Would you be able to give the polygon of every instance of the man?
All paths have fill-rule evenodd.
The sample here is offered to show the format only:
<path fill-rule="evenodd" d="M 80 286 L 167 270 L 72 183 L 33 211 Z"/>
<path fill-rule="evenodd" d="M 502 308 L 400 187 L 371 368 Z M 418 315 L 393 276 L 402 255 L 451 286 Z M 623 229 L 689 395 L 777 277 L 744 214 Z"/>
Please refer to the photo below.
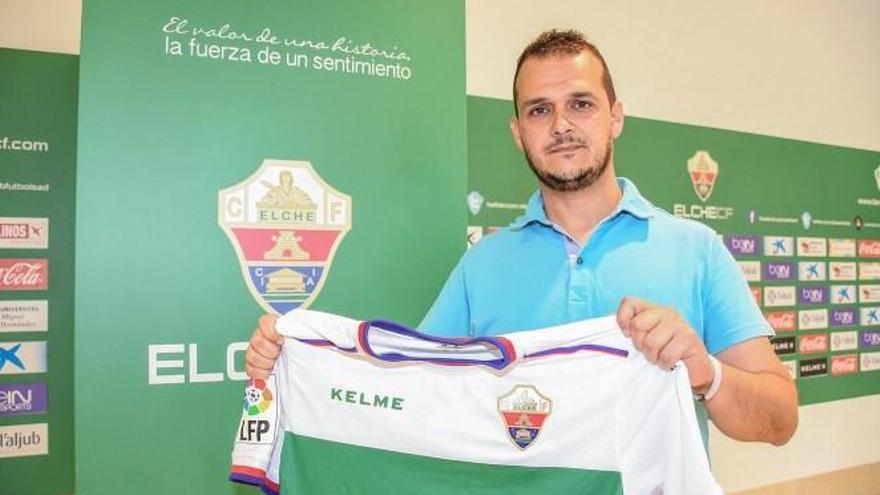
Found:
<path fill-rule="evenodd" d="M 700 224 L 674 217 L 647 202 L 629 180 L 615 177 L 613 141 L 622 133 L 624 114 L 603 56 L 578 32 L 553 30 L 543 33 L 521 53 L 514 81 L 515 116 L 509 121 L 513 137 L 539 181 L 539 190 L 530 198 L 526 213 L 507 228 L 485 238 L 462 257 L 419 329 L 438 335 L 488 335 L 552 326 L 616 312 L 619 326 L 649 360 L 667 369 L 680 359 L 686 364 L 695 396 L 705 401 L 705 409 L 699 409 L 705 437 L 705 412 L 722 432 L 735 439 L 785 444 L 797 427 L 797 394 L 795 386 L 768 343 L 771 331 L 753 300 L 739 269 L 714 232 Z M 271 368 L 283 342 L 274 329 L 274 316 L 263 316 L 247 350 L 247 371 L 253 376 L 265 376 Z"/>

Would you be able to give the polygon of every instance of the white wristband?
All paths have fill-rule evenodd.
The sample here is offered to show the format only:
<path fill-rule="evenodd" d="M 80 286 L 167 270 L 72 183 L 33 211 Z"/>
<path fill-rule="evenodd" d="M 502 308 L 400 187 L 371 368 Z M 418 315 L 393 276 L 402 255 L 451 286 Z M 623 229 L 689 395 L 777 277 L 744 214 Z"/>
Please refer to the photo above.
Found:
<path fill-rule="evenodd" d="M 714 372 L 713 378 L 708 391 L 704 394 L 698 394 L 695 396 L 697 400 L 703 402 L 711 400 L 717 393 L 720 388 L 722 380 L 722 365 L 713 355 L 708 355 L 709 360 L 712 365 Z"/>

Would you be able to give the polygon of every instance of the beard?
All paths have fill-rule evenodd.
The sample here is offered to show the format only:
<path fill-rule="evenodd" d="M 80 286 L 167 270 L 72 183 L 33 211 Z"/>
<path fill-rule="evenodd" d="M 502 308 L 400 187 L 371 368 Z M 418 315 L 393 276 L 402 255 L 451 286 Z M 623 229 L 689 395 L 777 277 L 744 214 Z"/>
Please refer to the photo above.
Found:
<path fill-rule="evenodd" d="M 568 173 L 558 174 L 545 170 L 539 169 L 534 162 L 527 147 L 524 147 L 524 155 L 532 171 L 541 183 L 553 190 L 563 192 L 570 192 L 582 190 L 596 183 L 607 170 L 611 160 L 613 145 L 611 137 L 609 136 L 603 156 L 594 158 L 593 163 L 588 163 L 586 167 L 576 169 Z M 581 139 L 569 135 L 556 140 L 544 148 L 544 153 L 549 153 L 555 147 L 562 146 L 568 144 L 574 144 L 586 147 L 586 143 Z"/>

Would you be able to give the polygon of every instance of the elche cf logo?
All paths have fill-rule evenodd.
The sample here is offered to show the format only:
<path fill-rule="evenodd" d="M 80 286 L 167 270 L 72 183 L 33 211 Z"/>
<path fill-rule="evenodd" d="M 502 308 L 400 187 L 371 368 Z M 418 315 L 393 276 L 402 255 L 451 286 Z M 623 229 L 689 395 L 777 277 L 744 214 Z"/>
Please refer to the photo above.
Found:
<path fill-rule="evenodd" d="M 309 162 L 266 159 L 250 177 L 235 185 L 220 191 L 218 222 L 232 243 L 240 262 L 243 277 L 255 299 L 266 311 L 283 314 L 299 307 L 307 307 L 319 293 L 327 278 L 332 260 L 340 243 L 351 227 L 351 198 L 327 184 L 318 174 Z"/>
<path fill-rule="evenodd" d="M 547 418 L 551 414 L 552 400 L 540 393 L 533 385 L 517 385 L 508 393 L 498 398 L 497 404 L 509 438 L 518 449 L 524 450 L 534 443 L 542 429 Z"/>
<path fill-rule="evenodd" d="M 700 151 L 696 152 L 687 162 L 687 169 L 696 194 L 703 202 L 707 201 L 711 195 L 718 175 L 719 169 L 718 163 L 714 161 L 707 151 Z"/>

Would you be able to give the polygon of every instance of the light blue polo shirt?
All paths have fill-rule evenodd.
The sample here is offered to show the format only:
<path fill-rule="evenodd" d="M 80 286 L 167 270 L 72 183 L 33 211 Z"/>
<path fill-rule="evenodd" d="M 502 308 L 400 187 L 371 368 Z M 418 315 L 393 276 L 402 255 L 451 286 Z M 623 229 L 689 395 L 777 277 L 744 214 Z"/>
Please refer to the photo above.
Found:
<path fill-rule="evenodd" d="M 773 332 L 757 306 L 740 269 L 715 232 L 703 224 L 675 217 L 647 201 L 631 181 L 619 177 L 618 182 L 623 194 L 617 208 L 597 226 L 585 245 L 580 247 L 560 228 L 547 219 L 540 192 L 533 193 L 524 214 L 507 227 L 487 236 L 466 252 L 454 269 L 434 304 L 419 326 L 420 330 L 440 336 L 485 336 L 554 326 L 615 313 L 623 297 L 632 296 L 676 309 L 702 338 L 710 354 L 716 354 L 735 344 L 760 336 L 772 336 Z M 705 411 L 699 408 L 700 423 L 705 437 Z"/>
<path fill-rule="evenodd" d="M 767 336 L 773 333 L 756 304 L 741 271 L 717 234 L 703 224 L 675 217 L 649 203 L 630 180 L 619 178 L 618 182 L 623 194 L 617 208 L 599 223 L 586 244 L 580 247 L 546 217 L 540 192 L 536 192 L 530 199 L 525 213 L 509 226 L 485 237 L 465 254 L 453 271 L 433 306 L 418 328 L 426 332 L 446 336 L 484 336 L 553 326 L 615 313 L 623 297 L 631 296 L 675 308 L 703 339 L 710 353 L 717 354 L 732 345 L 757 336 Z"/>

